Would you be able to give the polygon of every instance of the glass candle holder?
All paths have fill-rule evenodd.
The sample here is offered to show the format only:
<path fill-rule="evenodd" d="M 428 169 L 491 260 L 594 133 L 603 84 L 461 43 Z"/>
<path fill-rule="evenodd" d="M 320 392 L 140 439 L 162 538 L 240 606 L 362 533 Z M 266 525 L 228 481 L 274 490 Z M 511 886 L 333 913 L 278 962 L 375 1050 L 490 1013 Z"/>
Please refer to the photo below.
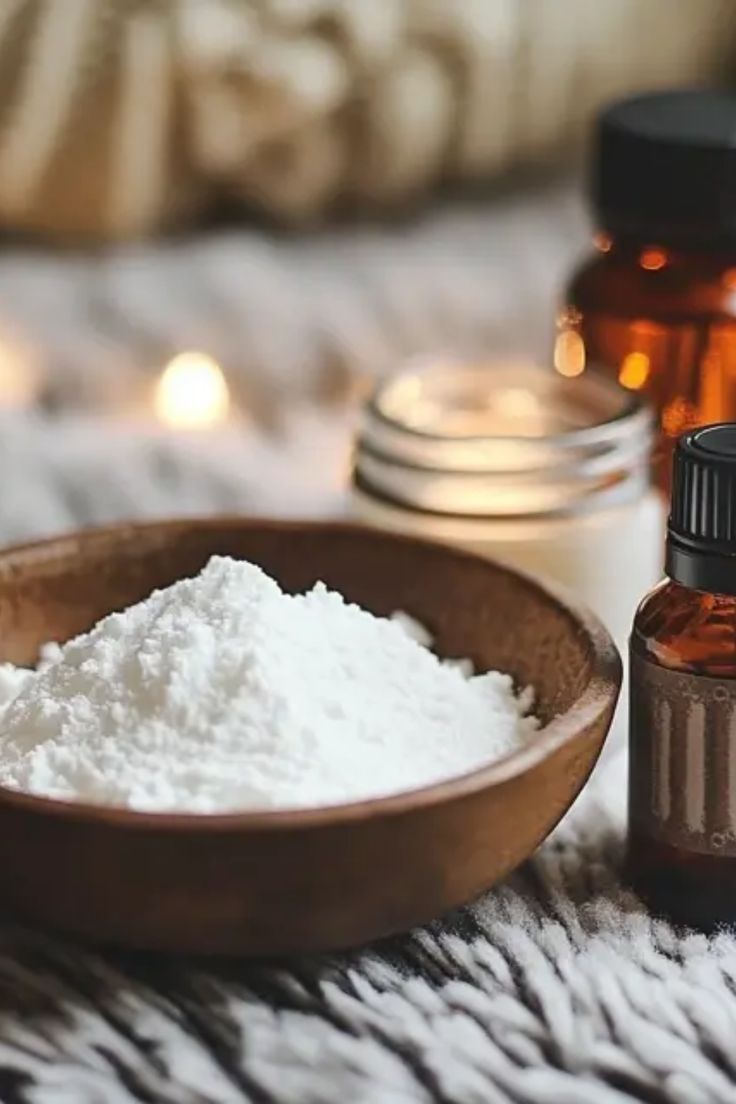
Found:
<path fill-rule="evenodd" d="M 664 523 L 662 499 L 652 486 L 649 462 L 653 419 L 640 398 L 594 370 L 575 380 L 564 379 L 552 371 L 530 366 L 475 367 L 447 363 L 407 371 L 382 384 L 364 410 L 356 446 L 353 475 L 353 498 L 355 514 L 367 523 L 457 544 L 559 581 L 597 612 L 622 647 L 640 596 L 661 576 Z"/>

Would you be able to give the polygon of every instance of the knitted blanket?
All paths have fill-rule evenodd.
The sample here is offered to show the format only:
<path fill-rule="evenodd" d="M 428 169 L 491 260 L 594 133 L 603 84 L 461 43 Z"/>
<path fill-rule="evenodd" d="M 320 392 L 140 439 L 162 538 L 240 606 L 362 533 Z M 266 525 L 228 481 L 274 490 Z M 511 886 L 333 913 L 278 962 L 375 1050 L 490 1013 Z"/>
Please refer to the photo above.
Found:
<path fill-rule="evenodd" d="M 315 223 L 329 210 L 405 208 L 440 185 L 482 184 L 515 169 L 566 164 L 577 154 L 595 112 L 607 101 L 649 88 L 727 81 L 734 72 L 736 12 L 729 0 L 677 0 L 674 18 L 672 0 L 554 0 L 372 0 L 4 0 L 0 7 L 0 225 L 66 241 L 124 239 L 181 224 L 222 203 L 267 213 L 283 224 Z"/>
<path fill-rule="evenodd" d="M 9 1104 L 381 1104 L 618 1104 L 628 1100 L 699 1104 L 736 1102 L 736 937 L 726 932 L 708 940 L 653 919 L 620 882 L 626 755 L 616 750 L 602 764 L 570 814 L 527 866 L 472 906 L 419 930 L 355 952 L 286 962 L 222 963 L 95 951 L 40 932 L 0 923 L 0 1100 Z M 46 409 L 12 414 L 0 423 L 0 540 L 14 540 L 123 517 L 232 510 L 319 515 L 341 512 L 350 412 L 305 405 L 308 387 L 293 384 L 303 400 L 276 422 L 261 416 L 216 437 L 187 438 L 105 412 L 107 386 L 135 379 L 125 366 L 141 358 L 141 346 L 103 340 L 110 314 L 86 308 L 111 303 L 137 336 L 173 324 L 171 285 L 152 276 L 156 264 L 173 274 L 176 292 L 193 285 L 212 291 L 221 270 L 202 271 L 202 243 L 165 267 L 166 252 L 156 258 L 136 310 L 107 293 L 130 257 L 59 262 L 44 257 L 0 260 L 4 321 L 38 347 L 55 332 L 59 349 L 98 349 L 98 376 L 89 369 L 90 391 L 78 386 L 81 358 L 60 359 L 42 373 Z M 490 279 L 494 262 L 483 253 L 491 239 L 489 215 L 441 215 L 439 224 L 465 227 L 466 267 L 434 222 L 415 228 L 404 266 L 414 265 L 416 283 L 391 300 L 381 280 L 361 283 L 360 245 L 338 237 L 319 247 L 342 262 L 342 298 L 333 302 L 331 332 L 307 308 L 314 283 L 298 297 L 295 276 L 285 280 L 290 316 L 303 326 L 302 356 L 309 364 L 326 331 L 360 353 L 375 304 L 394 303 L 383 327 L 373 327 L 393 355 L 425 316 L 441 275 L 416 258 L 440 238 L 469 289 L 474 264 L 483 269 L 487 318 L 521 291 Z M 577 247 L 575 206 L 563 200 L 516 239 L 514 273 L 535 269 L 530 252 L 558 257 Z M 275 257 L 277 245 L 247 237 L 216 246 L 241 260 L 240 274 L 263 270 L 248 260 Z M 335 278 L 317 262 L 315 242 L 282 246 L 317 282 Z M 243 363 L 265 346 L 274 336 L 251 315 L 248 329 L 240 318 Z M 445 318 L 433 318 L 435 343 L 466 317 L 469 333 L 478 301 L 470 297 Z M 373 272 L 388 274 L 400 259 L 399 243 L 371 238 Z M 216 299 L 200 293 L 181 314 L 193 330 L 224 311 L 205 313 Z M 103 267 L 109 279 L 102 291 L 91 276 Z M 335 304 L 360 304 L 362 313 L 340 311 Z M 552 249 L 556 234 L 566 237 L 565 248 Z"/>

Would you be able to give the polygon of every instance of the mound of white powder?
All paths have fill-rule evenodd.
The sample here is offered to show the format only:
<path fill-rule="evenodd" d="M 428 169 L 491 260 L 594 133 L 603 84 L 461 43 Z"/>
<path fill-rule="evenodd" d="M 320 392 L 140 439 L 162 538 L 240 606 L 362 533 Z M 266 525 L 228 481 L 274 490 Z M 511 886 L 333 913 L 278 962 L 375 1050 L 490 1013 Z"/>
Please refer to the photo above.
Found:
<path fill-rule="evenodd" d="M 458 665 L 445 664 L 412 637 L 410 623 L 374 617 L 319 584 L 307 594 L 289 597 L 258 566 L 216 556 L 196 578 L 181 581 L 119 614 L 108 616 L 91 631 L 60 648 L 47 648 L 36 673 L 5 666 L 0 669 L 0 698 L 10 699 L 0 718 L 0 783 L 37 794 L 156 811 L 216 812 L 333 804 L 411 789 L 473 769 L 518 747 L 535 728 L 529 693 L 515 697 L 510 677 L 496 672 L 470 678 Z"/>

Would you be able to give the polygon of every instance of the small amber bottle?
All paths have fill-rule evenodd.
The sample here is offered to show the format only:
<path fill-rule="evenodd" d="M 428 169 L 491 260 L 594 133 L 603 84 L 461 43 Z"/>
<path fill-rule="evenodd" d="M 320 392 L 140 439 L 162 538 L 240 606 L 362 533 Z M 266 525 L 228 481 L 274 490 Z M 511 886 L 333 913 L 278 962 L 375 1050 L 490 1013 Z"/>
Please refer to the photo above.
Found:
<path fill-rule="evenodd" d="M 655 911 L 680 923 L 707 930 L 736 920 L 736 423 L 726 423 L 695 430 L 678 440 L 674 460 L 672 502 L 668 528 L 666 562 L 667 579 L 644 599 L 635 617 L 630 646 L 630 767 L 628 869 L 634 886 Z"/>
<path fill-rule="evenodd" d="M 736 418 L 736 95 L 701 90 L 652 93 L 612 105 L 599 118 L 592 169 L 591 197 L 598 228 L 595 253 L 582 264 L 569 283 L 559 317 L 554 360 L 562 375 L 578 375 L 589 365 L 600 366 L 629 389 L 648 394 L 658 412 L 661 432 L 655 457 L 656 480 L 668 493 L 672 448 L 678 435 L 699 425 Z"/>

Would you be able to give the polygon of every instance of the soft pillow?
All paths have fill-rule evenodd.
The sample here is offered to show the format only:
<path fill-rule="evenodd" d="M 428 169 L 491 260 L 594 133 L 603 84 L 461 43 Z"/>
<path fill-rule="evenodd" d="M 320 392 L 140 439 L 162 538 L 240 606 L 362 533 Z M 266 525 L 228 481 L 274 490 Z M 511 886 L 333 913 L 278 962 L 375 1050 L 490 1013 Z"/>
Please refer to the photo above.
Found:
<path fill-rule="evenodd" d="M 577 143 L 593 110 L 604 100 L 632 89 L 719 75 L 732 55 L 736 6 L 724 0 L 516 0 L 135 0 L 4 0 L 0 9 L 0 224 L 66 238 L 121 237 L 143 233 L 225 200 L 288 221 L 314 219 L 335 208 L 399 204 L 440 183 L 491 179 L 512 168 L 562 160 Z"/>

